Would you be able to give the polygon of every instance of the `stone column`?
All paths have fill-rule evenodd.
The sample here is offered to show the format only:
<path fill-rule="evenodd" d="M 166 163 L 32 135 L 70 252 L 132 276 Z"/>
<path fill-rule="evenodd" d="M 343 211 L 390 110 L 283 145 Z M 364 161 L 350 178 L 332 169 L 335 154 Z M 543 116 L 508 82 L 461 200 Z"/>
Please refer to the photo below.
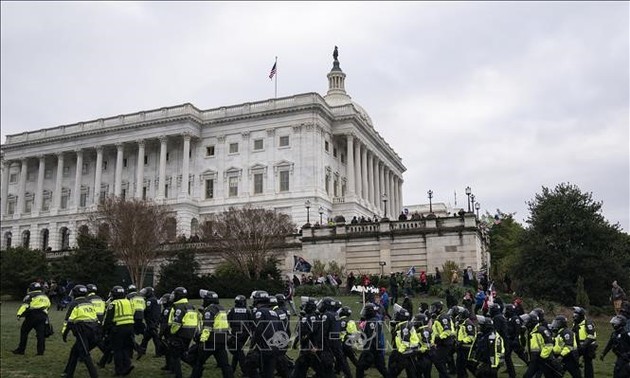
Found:
<path fill-rule="evenodd" d="M 35 195 L 35 199 L 34 206 L 31 213 L 37 214 L 42 210 L 43 190 L 43 185 L 45 170 L 45 156 L 43 155 L 38 156 L 39 160 L 38 174 L 37 181 L 37 185 Z"/>
<path fill-rule="evenodd" d="M 1 188 L 0 191 L 0 216 L 3 217 L 6 215 L 6 205 L 8 198 L 8 194 L 10 167 L 10 163 L 3 159 L 1 162 L 1 172 L 2 170 L 0 181 Z M 0 237 L 4 237 L 4 235 L 0 235 Z"/>
<path fill-rule="evenodd" d="M 121 142 L 116 144 L 117 149 L 117 153 L 115 173 L 114 196 L 121 196 L 122 186 L 122 176 L 123 160 L 124 146 Z"/>
<path fill-rule="evenodd" d="M 380 165 L 379 163 L 379 183 L 381 195 L 381 199 L 379 207 L 384 214 L 385 208 L 385 204 L 382 199 L 383 194 L 384 195 L 388 195 L 384 184 L 385 180 L 385 171 L 386 167 L 382 161 Z"/>
<path fill-rule="evenodd" d="M 167 140 L 167 136 L 160 136 L 159 139 L 161 144 L 160 147 L 159 175 L 158 181 L 159 183 L 158 189 L 158 193 L 156 199 L 164 199 L 165 193 L 166 169 Z"/>
<path fill-rule="evenodd" d="M 362 196 L 361 196 L 363 200 L 367 201 L 368 197 L 368 192 L 367 188 L 368 188 L 367 165 L 367 146 L 363 146 L 361 153 L 361 171 L 362 181 L 361 190 Z"/>
<path fill-rule="evenodd" d="M 53 209 L 58 210 L 60 209 L 61 201 L 62 184 L 64 159 L 63 152 L 59 152 L 61 153 L 57 153 L 57 172 L 55 185 L 55 189 L 53 195 Z"/>
<path fill-rule="evenodd" d="M 347 175 L 346 173 L 347 179 L 348 197 L 352 198 L 355 193 L 355 186 L 354 153 L 354 138 L 352 134 L 346 134 L 347 144 L 347 161 L 346 159 L 347 167 Z"/>
<path fill-rule="evenodd" d="M 83 160 L 83 151 L 80 149 L 75 150 L 76 154 L 76 164 L 75 181 L 73 197 L 73 205 L 75 209 L 79 207 L 81 187 L 82 172 Z"/>
<path fill-rule="evenodd" d="M 393 215 L 391 216 L 394 220 L 398 215 L 395 211 L 394 203 L 395 199 L 395 198 L 393 186 L 393 173 L 390 168 L 388 173 L 388 177 L 387 181 L 390 200 L 388 203 L 389 208 L 388 212 Z"/>
<path fill-rule="evenodd" d="M 144 180 L 144 162 L 145 148 L 145 144 L 144 140 L 137 140 L 138 148 L 137 168 L 136 173 L 136 189 L 135 198 L 142 199 L 143 188 Z"/>
<path fill-rule="evenodd" d="M 379 202 L 381 201 L 381 197 L 379 183 L 379 174 L 378 170 L 379 162 L 378 158 L 375 156 L 373 156 L 373 180 L 372 184 L 374 187 L 374 207 L 378 210 L 380 207 Z"/>
<path fill-rule="evenodd" d="M 392 189 L 394 196 L 394 207 L 396 216 L 400 215 L 400 209 L 399 203 L 397 177 L 396 175 L 393 175 L 392 182 L 393 187 Z"/>
<path fill-rule="evenodd" d="M 362 180 L 361 176 L 360 155 L 360 142 L 358 138 L 355 141 L 358 143 L 354 144 L 355 152 L 354 156 L 355 160 L 354 162 L 355 180 L 355 193 L 357 197 L 357 203 L 361 196 L 361 186 Z"/>
<path fill-rule="evenodd" d="M 182 178 L 180 192 L 180 196 L 184 197 L 188 197 L 189 168 L 190 156 L 190 147 L 191 135 L 187 133 L 183 135 L 183 154 L 182 163 L 183 161 L 182 168 Z M 246 148 L 250 147 L 246 145 Z"/>
<path fill-rule="evenodd" d="M 99 204 L 101 189 L 102 170 L 103 154 L 103 146 L 95 146 L 97 155 L 96 157 L 95 174 L 95 180 L 93 198 L 93 205 L 98 205 Z"/>
<path fill-rule="evenodd" d="M 25 200 L 26 188 L 27 164 L 27 159 L 23 158 L 21 161 L 21 166 L 19 183 L 18 188 L 19 188 L 18 192 L 18 196 L 16 214 L 23 214 L 24 212 Z"/>
<path fill-rule="evenodd" d="M 371 152 L 367 152 L 366 154 L 367 160 L 367 174 L 366 176 L 368 181 L 366 182 L 368 183 L 367 190 L 368 195 L 367 196 L 367 200 L 368 204 L 372 204 L 374 201 L 374 189 L 373 185 L 374 181 L 373 173 L 372 158 L 373 156 Z"/>
<path fill-rule="evenodd" d="M 403 181 L 401 176 L 398 180 L 398 192 L 399 204 L 401 209 L 403 208 L 404 204 L 402 193 L 402 187 Z"/>

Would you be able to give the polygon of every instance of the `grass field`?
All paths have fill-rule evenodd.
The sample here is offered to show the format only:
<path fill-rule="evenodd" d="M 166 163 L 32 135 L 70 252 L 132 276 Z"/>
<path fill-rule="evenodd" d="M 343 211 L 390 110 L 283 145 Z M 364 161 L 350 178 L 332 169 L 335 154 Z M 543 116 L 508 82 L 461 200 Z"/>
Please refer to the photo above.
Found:
<path fill-rule="evenodd" d="M 19 339 L 19 329 L 22 321 L 16 321 L 16 313 L 19 302 L 4 302 L 0 305 L 1 314 L 0 376 L 3 378 L 16 377 L 24 378 L 29 377 L 59 377 L 63 370 L 71 347 L 74 341 L 73 336 L 69 336 L 68 343 L 63 343 L 60 332 L 65 311 L 50 310 L 50 317 L 55 329 L 55 334 L 46 341 L 46 352 L 44 356 L 36 356 L 36 339 L 33 331 L 30 336 L 25 356 L 15 356 L 10 352 L 17 346 Z M 132 361 L 136 368 L 130 376 L 143 377 L 169 377 L 160 368 L 164 363 L 163 359 L 153 358 L 154 352 L 152 342 L 147 353 L 140 361 Z M 612 373 L 615 356 L 611 352 L 602 363 L 598 358 L 595 362 L 595 377 L 600 378 L 612 377 Z M 598 357 L 601 352 L 611 333 L 611 328 L 608 322 L 608 318 L 595 319 L 598 333 Z M 341 301 L 353 309 L 353 318 L 357 318 L 361 307 L 360 298 L 361 297 L 340 297 Z M 221 372 L 216 368 L 214 359 L 210 358 L 207 363 L 204 377 L 221 377 Z M 99 369 L 100 377 L 114 377 L 113 365 L 109 364 L 105 369 Z M 518 358 L 514 357 L 518 375 L 522 376 L 524 369 L 523 363 Z M 88 377 L 85 366 L 80 364 L 76 373 L 76 377 Z M 225 299 L 220 302 L 227 308 L 231 308 L 234 302 L 230 299 Z M 372 369 L 368 371 L 367 377 L 380 377 L 376 370 Z M 102 354 L 96 349 L 91 353 L 96 362 Z M 290 349 L 289 354 L 294 360 L 297 356 L 297 351 Z M 190 375 L 190 368 L 184 364 L 184 376 Z M 499 377 L 507 377 L 506 373 L 500 373 Z M 432 298 L 423 298 L 429 304 Z M 414 306 L 420 302 L 416 298 Z M 240 378 L 240 370 L 235 375 Z M 434 369 L 433 375 L 438 376 Z M 197 305 L 199 301 L 192 301 Z M 292 321 L 297 320 L 292 316 Z"/>

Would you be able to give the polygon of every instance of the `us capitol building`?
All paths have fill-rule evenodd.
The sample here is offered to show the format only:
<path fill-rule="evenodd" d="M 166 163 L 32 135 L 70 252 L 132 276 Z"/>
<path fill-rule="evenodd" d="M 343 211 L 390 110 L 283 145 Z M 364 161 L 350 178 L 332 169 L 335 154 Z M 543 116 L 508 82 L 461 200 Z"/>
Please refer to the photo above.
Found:
<path fill-rule="evenodd" d="M 289 214 L 297 225 L 305 224 L 309 212 L 311 223 L 341 215 L 349 222 L 352 217 L 397 216 L 403 204 L 402 194 L 403 174 L 406 169 L 398 155 L 377 132 L 368 114 L 345 91 L 345 77 L 335 52 L 333 66 L 327 76 L 329 85 L 327 94 L 307 93 L 255 102 L 202 110 L 189 103 L 10 135 L 2 146 L 1 201 L 1 249 L 21 245 L 36 249 L 57 251 L 74 247 L 79 229 L 88 226 L 88 214 L 96 209 L 100 199 L 109 195 L 150 199 L 169 206 L 176 221 L 177 235 L 195 235 L 205 215 L 250 203 Z"/>

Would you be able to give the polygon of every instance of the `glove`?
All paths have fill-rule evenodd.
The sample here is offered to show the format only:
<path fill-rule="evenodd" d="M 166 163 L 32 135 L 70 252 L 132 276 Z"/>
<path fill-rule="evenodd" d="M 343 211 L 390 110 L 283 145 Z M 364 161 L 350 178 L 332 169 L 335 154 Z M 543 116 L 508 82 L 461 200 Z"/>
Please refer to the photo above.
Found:
<path fill-rule="evenodd" d="M 67 334 L 69 333 L 65 332 L 62 336 L 62 339 L 65 344 L 67 341 Z"/>

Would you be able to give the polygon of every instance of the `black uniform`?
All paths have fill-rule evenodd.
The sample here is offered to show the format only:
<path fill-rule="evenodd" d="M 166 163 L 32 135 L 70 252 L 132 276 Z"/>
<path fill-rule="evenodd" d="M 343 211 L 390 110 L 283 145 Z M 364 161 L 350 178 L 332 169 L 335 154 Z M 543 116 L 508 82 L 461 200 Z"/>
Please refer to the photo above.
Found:
<path fill-rule="evenodd" d="M 203 327 L 198 346 L 199 346 L 198 355 L 192 371 L 191 378 L 198 378 L 202 377 L 205 363 L 210 356 L 214 356 L 217 364 L 217 367 L 221 369 L 223 378 L 233 378 L 233 372 L 228 360 L 226 347 L 229 331 L 229 327 L 226 314 L 224 308 L 218 304 L 211 304 L 202 311 Z"/>
<path fill-rule="evenodd" d="M 252 332 L 253 320 L 253 315 L 252 311 L 244 306 L 236 306 L 227 313 L 228 322 L 231 330 L 231 334 L 228 340 L 228 346 L 229 350 L 233 356 L 231 364 L 232 370 L 234 373 L 238 364 L 242 367 L 245 360 L 243 349 Z"/>
<path fill-rule="evenodd" d="M 276 312 L 271 309 L 265 303 L 261 303 L 253 312 L 254 316 L 253 324 L 252 347 L 246 358 L 245 369 L 244 373 L 250 377 L 255 378 L 262 376 L 264 378 L 273 378 L 276 367 L 276 362 L 279 352 L 279 347 L 275 344 L 276 340 L 275 336 L 277 331 L 282 330 L 282 325 Z"/>
<path fill-rule="evenodd" d="M 34 290 L 29 289 L 29 292 L 25 298 L 17 313 L 18 318 L 25 318 L 20 330 L 20 337 L 19 346 L 12 352 L 15 354 L 24 354 L 26 347 L 29 333 L 35 328 L 37 340 L 37 355 L 44 355 L 46 334 L 49 323 L 47 312 L 50 306 L 50 300 L 43 292 L 40 285 L 31 284 Z"/>
<path fill-rule="evenodd" d="M 66 342 L 68 333 L 72 331 L 75 338 L 75 342 L 71 350 L 68 361 L 64 370 L 63 377 L 73 377 L 77 364 L 80 360 L 84 362 L 88 370 L 89 375 L 93 378 L 98 377 L 97 371 L 89 352 L 96 347 L 99 332 L 98 328 L 99 326 L 96 312 L 90 300 L 84 297 L 80 297 L 71 303 L 66 314 L 64 326 L 62 333 L 63 342 Z M 87 294 L 87 288 L 84 293 Z"/>
<path fill-rule="evenodd" d="M 611 350 L 617 357 L 613 372 L 613 378 L 623 378 L 630 377 L 630 332 L 623 328 L 629 323 L 623 316 L 615 316 L 612 321 L 614 329 L 608 342 L 602 353 L 600 359 L 603 360 L 606 354 Z M 618 324 L 613 323 L 618 321 Z"/>
<path fill-rule="evenodd" d="M 511 378 L 517 377 L 512 359 L 512 353 L 515 353 L 523 362 L 527 363 L 528 359 L 524 351 L 524 345 L 526 345 L 526 332 L 521 317 L 516 314 L 512 306 L 510 305 L 506 307 L 506 316 L 507 320 L 506 329 L 506 335 L 504 338 L 505 353 L 504 357 L 508 375 Z"/>
<path fill-rule="evenodd" d="M 284 304 L 276 306 L 273 309 L 277 314 L 282 326 L 280 330 L 283 334 L 282 337 L 284 341 L 279 338 L 276 344 L 278 347 L 278 355 L 276 363 L 276 371 L 279 376 L 283 378 L 288 378 L 291 372 L 292 367 L 292 363 L 286 353 L 287 353 L 289 345 L 289 340 L 291 335 L 290 326 L 290 315 Z M 279 337 L 282 333 L 278 333 Z"/>
<path fill-rule="evenodd" d="M 320 361 L 317 352 L 322 347 L 321 332 L 321 321 L 315 311 L 315 303 L 310 303 L 301 317 L 297 327 L 297 336 L 294 345 L 294 349 L 299 343 L 299 354 L 296 360 L 292 378 L 305 378 L 309 368 L 312 368 L 315 372 L 319 374 Z"/>
<path fill-rule="evenodd" d="M 146 307 L 144 313 L 144 319 L 146 324 L 146 328 L 140 346 L 142 350 L 146 350 L 148 344 L 152 339 L 156 352 L 156 356 L 161 356 L 162 352 L 160 346 L 159 336 L 160 319 L 162 311 L 162 307 L 155 295 L 151 295 L 145 298 Z"/>
<path fill-rule="evenodd" d="M 376 316 L 376 308 L 373 313 L 366 315 L 365 329 L 363 330 L 365 339 L 361 354 L 357 363 L 356 374 L 356 378 L 363 378 L 367 369 L 374 365 L 384 378 L 388 378 L 388 373 L 385 365 L 384 352 L 379 346 L 379 342 L 383 335 L 382 321 Z"/>

